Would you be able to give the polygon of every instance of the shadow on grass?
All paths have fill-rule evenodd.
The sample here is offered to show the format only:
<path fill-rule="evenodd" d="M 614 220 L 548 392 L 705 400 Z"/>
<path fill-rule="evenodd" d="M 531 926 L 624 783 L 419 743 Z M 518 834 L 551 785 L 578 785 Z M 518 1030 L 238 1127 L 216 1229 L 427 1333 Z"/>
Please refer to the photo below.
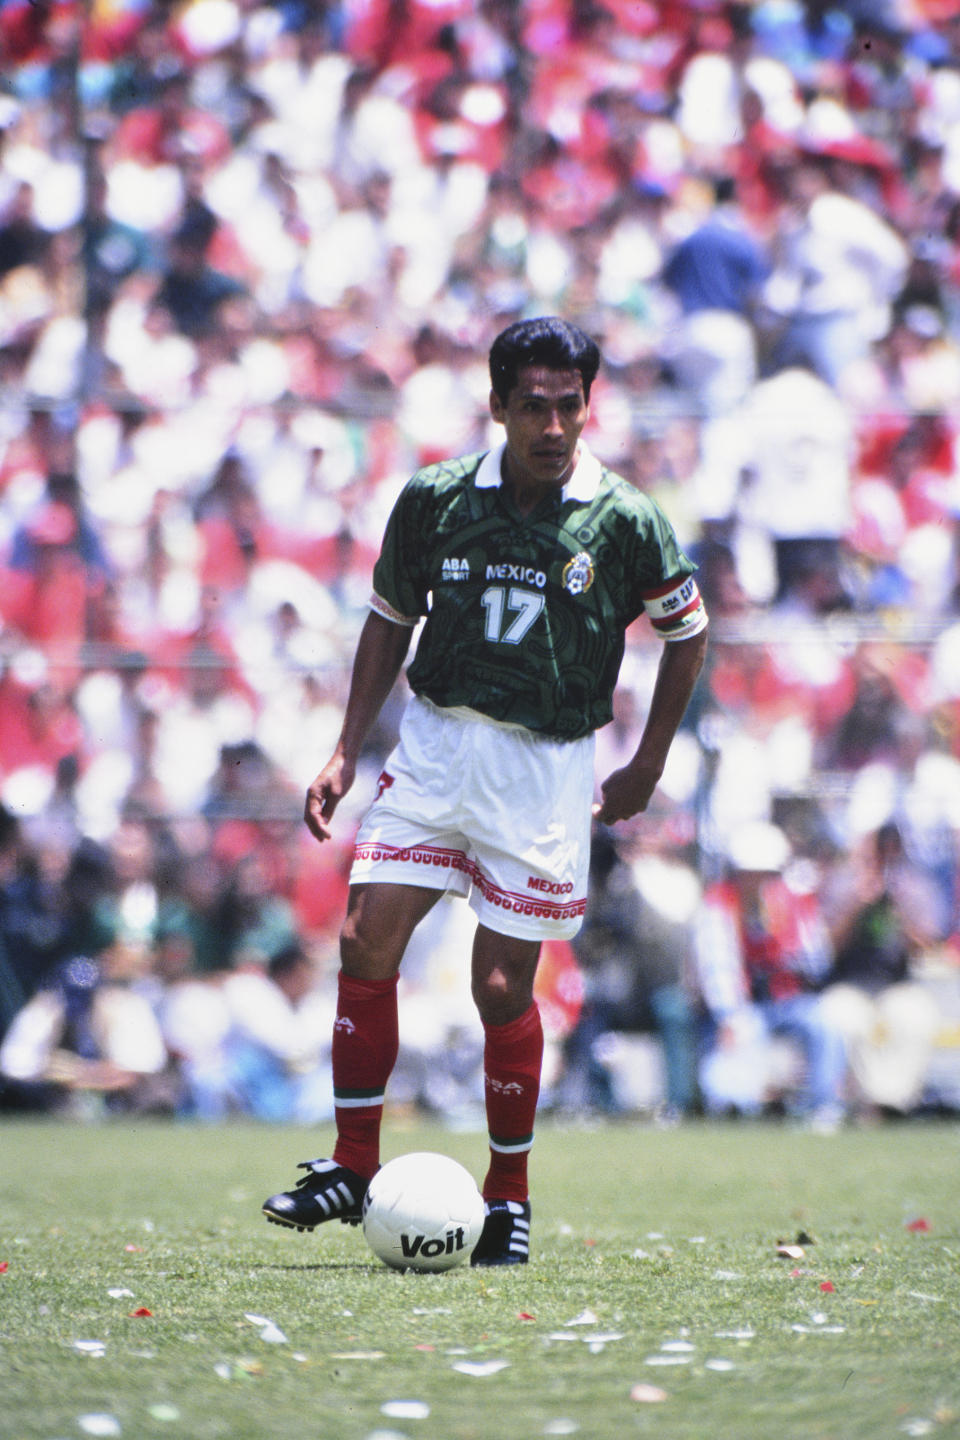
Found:
<path fill-rule="evenodd" d="M 384 1267 L 376 1263 L 368 1264 L 337 1262 L 324 1263 L 320 1262 L 312 1264 L 292 1264 L 264 1263 L 251 1265 L 251 1269 L 259 1271 L 273 1271 L 293 1273 L 328 1272 L 341 1272 L 353 1274 L 365 1273 L 370 1274 L 380 1272 Z"/>

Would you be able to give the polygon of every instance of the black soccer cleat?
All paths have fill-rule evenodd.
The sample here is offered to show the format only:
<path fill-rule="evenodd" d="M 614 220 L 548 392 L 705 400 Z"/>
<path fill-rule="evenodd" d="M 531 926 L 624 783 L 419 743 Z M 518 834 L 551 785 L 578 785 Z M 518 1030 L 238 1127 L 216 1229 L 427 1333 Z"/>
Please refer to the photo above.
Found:
<path fill-rule="evenodd" d="M 470 1263 L 474 1266 L 495 1266 L 527 1264 L 529 1256 L 531 1209 L 529 1201 L 523 1203 L 505 1200 L 485 1200 L 486 1217 L 480 1238 L 472 1253 Z"/>
<path fill-rule="evenodd" d="M 303 1232 L 329 1220 L 337 1219 L 346 1224 L 356 1225 L 361 1222 L 363 1201 L 369 1182 L 355 1172 L 328 1159 L 319 1159 L 301 1163 L 298 1167 L 309 1172 L 299 1180 L 293 1190 L 276 1194 L 267 1199 L 262 1208 L 269 1221 Z"/>

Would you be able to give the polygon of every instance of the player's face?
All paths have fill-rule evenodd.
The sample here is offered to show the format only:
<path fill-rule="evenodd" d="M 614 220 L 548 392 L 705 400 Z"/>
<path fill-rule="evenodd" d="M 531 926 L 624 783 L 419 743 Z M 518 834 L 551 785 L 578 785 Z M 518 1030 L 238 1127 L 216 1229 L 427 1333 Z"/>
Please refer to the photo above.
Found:
<path fill-rule="evenodd" d="M 504 425 L 506 436 L 506 478 L 521 490 L 558 488 L 567 482 L 574 469 L 578 442 L 589 415 L 589 408 L 583 392 L 582 378 L 577 370 L 558 370 L 531 365 L 521 370 L 505 404 L 492 392 L 490 399 L 491 413 L 495 421 Z"/>

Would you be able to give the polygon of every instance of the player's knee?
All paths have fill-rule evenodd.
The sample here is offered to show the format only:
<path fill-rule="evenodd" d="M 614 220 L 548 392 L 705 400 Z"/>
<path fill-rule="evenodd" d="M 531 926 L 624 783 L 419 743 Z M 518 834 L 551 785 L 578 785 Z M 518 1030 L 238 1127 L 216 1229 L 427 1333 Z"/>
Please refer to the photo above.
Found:
<path fill-rule="evenodd" d="M 348 916 L 340 935 L 340 959 L 343 973 L 355 979 L 373 980 L 386 978 L 396 972 L 398 963 L 388 946 L 384 945 L 381 937 L 368 925 L 364 924 L 362 915 Z"/>
<path fill-rule="evenodd" d="M 486 1024 L 506 1024 L 520 1017 L 529 1007 L 532 1002 L 532 989 L 525 979 L 512 976 L 507 972 L 495 969 L 479 978 L 475 978 L 472 987 L 473 998 L 481 1019 Z"/>

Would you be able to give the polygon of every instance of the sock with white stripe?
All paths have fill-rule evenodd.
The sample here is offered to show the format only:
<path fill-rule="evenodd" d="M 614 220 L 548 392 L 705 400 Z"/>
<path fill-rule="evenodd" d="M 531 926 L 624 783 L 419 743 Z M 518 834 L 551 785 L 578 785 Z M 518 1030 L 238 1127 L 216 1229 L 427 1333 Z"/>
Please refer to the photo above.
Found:
<path fill-rule="evenodd" d="M 522 1202 L 528 1200 L 528 1157 L 532 1144 L 544 1049 L 544 1038 L 539 1010 L 535 1001 L 519 1018 L 504 1025 L 485 1025 L 484 1071 L 486 1112 L 490 1147 L 490 1165 L 482 1187 L 483 1197 Z"/>
<path fill-rule="evenodd" d="M 333 1160 L 369 1180 L 379 1167 L 380 1134 L 386 1084 L 396 1062 L 399 1046 L 397 993 L 398 977 L 378 982 L 356 979 L 340 973 L 338 988 L 338 1005 L 332 1044 L 332 1067 L 337 1138 Z"/>

